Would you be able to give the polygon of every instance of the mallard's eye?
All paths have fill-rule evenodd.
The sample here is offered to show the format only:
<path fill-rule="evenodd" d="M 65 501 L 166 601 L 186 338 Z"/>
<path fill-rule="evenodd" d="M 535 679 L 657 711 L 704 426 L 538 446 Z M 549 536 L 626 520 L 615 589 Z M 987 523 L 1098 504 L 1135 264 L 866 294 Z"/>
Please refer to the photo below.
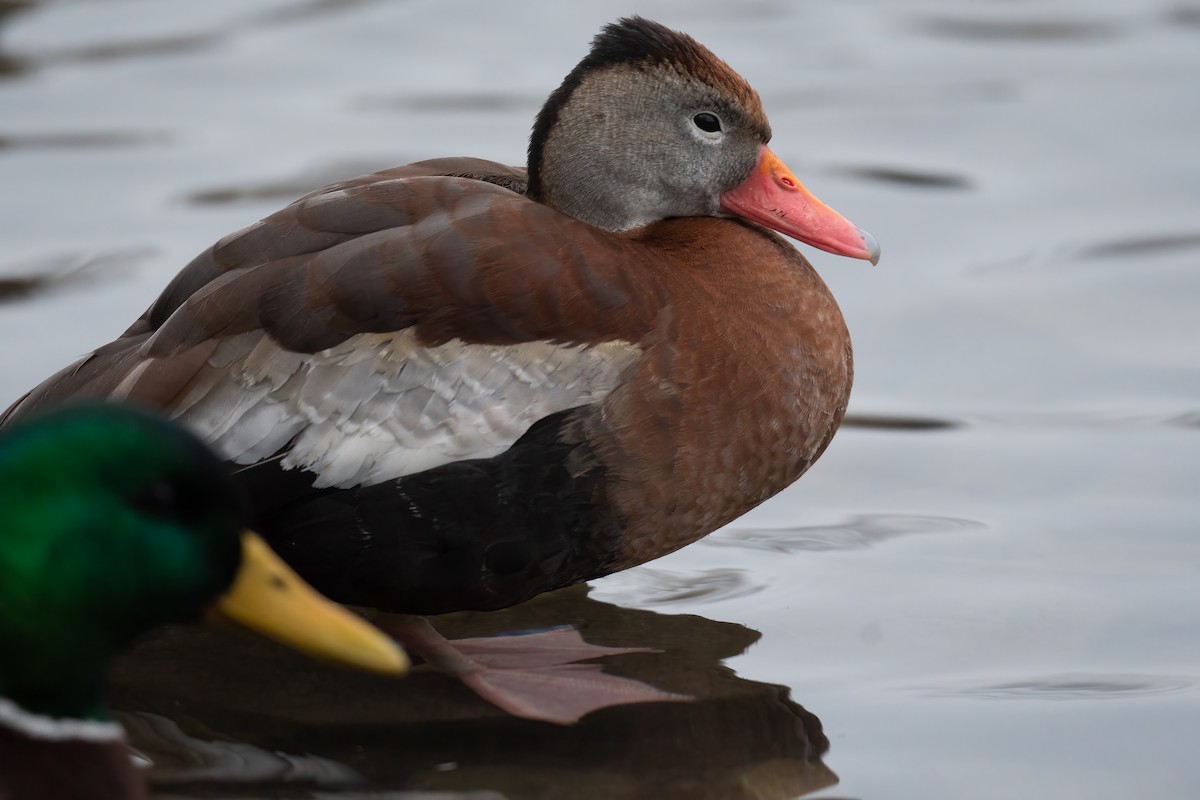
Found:
<path fill-rule="evenodd" d="M 133 500 L 133 504 L 142 512 L 148 515 L 161 518 L 172 518 L 178 513 L 179 499 L 178 493 L 173 485 L 165 480 L 157 480 L 143 487 Z"/>
<path fill-rule="evenodd" d="M 721 131 L 721 123 L 719 118 L 714 114 L 707 112 L 697 113 L 693 118 L 693 123 L 702 131 L 709 133 L 716 133 Z"/>
<path fill-rule="evenodd" d="M 193 488 L 185 482 L 168 479 L 159 479 L 143 486 L 131 502 L 143 514 L 160 519 L 176 522 L 189 522 L 203 515 L 205 507 L 204 499 L 197 495 Z"/>

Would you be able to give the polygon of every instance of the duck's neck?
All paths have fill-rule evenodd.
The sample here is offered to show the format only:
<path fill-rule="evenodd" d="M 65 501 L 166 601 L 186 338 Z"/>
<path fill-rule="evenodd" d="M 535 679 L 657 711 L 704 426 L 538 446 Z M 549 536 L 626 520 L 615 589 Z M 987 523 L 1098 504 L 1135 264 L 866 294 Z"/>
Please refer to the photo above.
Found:
<path fill-rule="evenodd" d="M 655 120 L 665 96 L 683 78 L 657 75 L 638 70 L 604 71 L 594 74 L 576 69 L 540 110 L 531 136 L 528 155 L 528 196 L 569 216 L 608 231 L 629 231 L 669 217 L 716 215 L 719 210 L 715 194 L 681 190 L 680 176 L 689 170 L 686 153 L 672 146 L 673 131 L 629 124 L 631 120 Z M 621 73 L 621 99 L 613 97 L 612 74 Z"/>
<path fill-rule="evenodd" d="M 667 216 L 668 199 L 657 187 L 646 184 L 644 177 L 651 168 L 632 159 L 613 159 L 605 161 L 603 172 L 598 159 L 572 159 L 569 151 L 602 148 L 602 143 L 589 140 L 593 133 L 557 129 L 550 133 L 545 147 L 536 152 L 542 163 L 530 169 L 531 179 L 527 193 L 531 198 L 573 218 L 605 230 L 616 232 L 637 228 Z"/>
<path fill-rule="evenodd" d="M 47 651 L 44 658 L 21 663 L 7 664 L 0 671 L 0 703 L 10 703 L 29 714 L 45 718 L 107 722 L 108 714 L 103 701 L 104 675 L 107 656 L 92 655 L 87 648 L 74 647 L 66 650 L 55 648 Z"/>

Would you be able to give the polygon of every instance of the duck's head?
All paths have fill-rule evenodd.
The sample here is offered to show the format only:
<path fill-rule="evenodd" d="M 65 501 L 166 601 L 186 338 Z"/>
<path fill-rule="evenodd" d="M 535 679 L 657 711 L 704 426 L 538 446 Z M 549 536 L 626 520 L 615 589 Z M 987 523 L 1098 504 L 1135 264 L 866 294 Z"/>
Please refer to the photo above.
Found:
<path fill-rule="evenodd" d="M 392 642 L 358 618 L 318 597 L 255 536 L 242 530 L 248 514 L 223 464 L 195 438 L 156 416 L 116 406 L 91 406 L 56 411 L 6 431 L 0 448 L 0 693 L 32 713 L 61 717 L 102 717 L 101 685 L 108 660 L 140 633 L 160 624 L 193 619 L 208 611 L 238 621 L 305 651 L 384 672 L 401 672 L 407 662 Z"/>
<path fill-rule="evenodd" d="M 591 50 L 549 98 L 536 119 L 530 142 L 528 166 L 530 196 L 573 217 L 608 230 L 627 230 L 673 216 L 736 216 L 748 219 L 830 252 L 877 262 L 880 250 L 874 239 L 810 194 L 767 145 L 772 133 L 757 93 L 740 75 L 691 37 L 636 16 L 607 26 L 595 39 Z"/>

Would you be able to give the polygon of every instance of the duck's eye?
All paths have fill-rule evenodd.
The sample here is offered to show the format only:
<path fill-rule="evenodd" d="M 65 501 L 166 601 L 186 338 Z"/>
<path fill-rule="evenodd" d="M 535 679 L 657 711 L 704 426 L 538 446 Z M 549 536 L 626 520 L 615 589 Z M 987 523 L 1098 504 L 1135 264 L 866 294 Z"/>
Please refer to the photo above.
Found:
<path fill-rule="evenodd" d="M 143 514 L 165 520 L 185 521 L 195 516 L 202 508 L 189 493 L 180 485 L 166 479 L 160 479 L 144 486 L 133 499 L 133 503 Z"/>
<path fill-rule="evenodd" d="M 709 133 L 716 133 L 721 131 L 721 123 L 719 118 L 714 114 L 707 112 L 702 112 L 697 114 L 693 118 L 693 123 L 702 131 Z"/>
<path fill-rule="evenodd" d="M 165 480 L 157 480 L 143 487 L 134 499 L 134 503 L 137 508 L 148 515 L 163 518 L 169 518 L 175 515 L 179 498 L 174 486 Z"/>

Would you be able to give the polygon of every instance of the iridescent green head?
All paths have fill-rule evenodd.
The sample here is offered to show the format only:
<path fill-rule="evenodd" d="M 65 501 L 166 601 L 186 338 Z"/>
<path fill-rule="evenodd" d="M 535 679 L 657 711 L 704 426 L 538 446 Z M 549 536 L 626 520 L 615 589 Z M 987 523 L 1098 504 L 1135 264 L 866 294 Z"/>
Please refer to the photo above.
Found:
<path fill-rule="evenodd" d="M 101 687 L 108 660 L 140 633 L 155 625 L 195 617 L 210 600 L 230 587 L 241 560 L 240 530 L 247 515 L 223 464 L 193 437 L 155 416 L 116 406 L 92 406 L 59 410 L 3 431 L 0 443 L 0 693 L 32 712 L 53 716 L 102 717 Z"/>

